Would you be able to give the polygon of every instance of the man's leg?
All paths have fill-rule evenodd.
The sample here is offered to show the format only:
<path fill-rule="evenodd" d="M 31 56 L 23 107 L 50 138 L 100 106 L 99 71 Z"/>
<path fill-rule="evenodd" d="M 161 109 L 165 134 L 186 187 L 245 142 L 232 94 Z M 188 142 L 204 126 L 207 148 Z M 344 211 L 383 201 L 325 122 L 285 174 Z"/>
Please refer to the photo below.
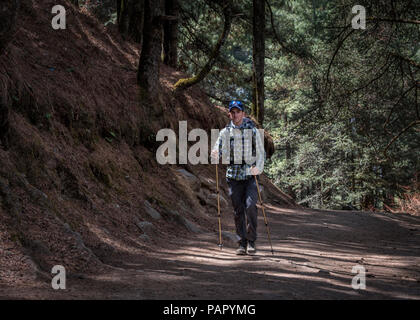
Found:
<path fill-rule="evenodd" d="M 257 205 L 258 193 L 255 179 L 253 176 L 247 180 L 245 194 L 246 199 L 245 200 L 245 211 L 247 219 L 247 240 L 252 243 L 256 241 L 257 237 L 257 212 L 258 214 L 256 203 Z"/>
<path fill-rule="evenodd" d="M 242 181 L 232 180 L 234 179 L 228 179 L 227 182 L 229 189 L 229 195 L 231 198 L 232 204 L 234 208 L 234 219 L 236 230 L 236 234 L 240 237 L 238 243 L 246 248 L 247 241 L 247 237 L 245 215 L 244 196 L 246 188 L 246 184 Z"/>

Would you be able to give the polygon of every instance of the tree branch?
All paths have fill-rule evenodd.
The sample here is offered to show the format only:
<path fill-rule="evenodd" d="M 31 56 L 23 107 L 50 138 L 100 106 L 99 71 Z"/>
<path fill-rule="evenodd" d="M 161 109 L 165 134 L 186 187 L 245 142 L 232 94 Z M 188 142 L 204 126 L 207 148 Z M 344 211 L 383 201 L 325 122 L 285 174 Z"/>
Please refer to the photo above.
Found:
<path fill-rule="evenodd" d="M 212 67 L 216 61 L 216 59 L 219 55 L 220 49 L 224 43 L 230 31 L 231 23 L 231 10 L 230 6 L 225 4 L 223 7 L 224 21 L 224 25 L 222 33 L 219 38 L 205 66 L 201 69 L 197 75 L 190 78 L 181 79 L 176 82 L 174 86 L 174 91 L 178 92 L 194 85 L 201 81 L 210 71 Z"/>
<path fill-rule="evenodd" d="M 414 120 L 398 134 L 389 142 L 384 151 L 384 154 L 386 158 L 387 156 L 387 151 L 392 144 L 404 133 L 409 129 L 412 127 L 417 126 L 415 125 L 420 125 L 420 120 Z"/>
<path fill-rule="evenodd" d="M 397 102 L 393 105 L 385 123 L 384 123 L 383 127 L 386 132 L 390 134 L 390 133 L 386 128 L 386 127 L 388 124 L 392 114 L 396 106 L 398 105 L 405 95 L 415 87 L 415 85 L 405 91 L 400 97 Z"/>
<path fill-rule="evenodd" d="M 282 49 L 288 53 L 293 55 L 301 59 L 305 59 L 306 57 L 300 53 L 297 52 L 289 48 L 280 38 L 275 27 L 274 22 L 273 13 L 270 4 L 268 0 L 265 0 L 268 7 L 269 8 L 271 25 L 273 32 L 275 38 L 280 45 Z M 311 56 L 308 57 L 312 60 L 313 60 L 313 57 Z"/>
<path fill-rule="evenodd" d="M 230 100 L 223 100 L 205 91 L 205 94 L 209 97 L 222 103 L 223 105 L 224 106 L 228 104 Z"/>
<path fill-rule="evenodd" d="M 420 24 L 420 21 L 418 20 L 408 20 L 398 19 L 384 18 L 370 17 L 365 20 L 369 21 L 373 21 L 388 22 L 398 23 L 413 24 Z"/>
<path fill-rule="evenodd" d="M 392 54 L 393 56 L 399 58 L 399 59 L 404 61 L 417 68 L 420 68 L 420 65 L 414 61 L 410 59 L 400 55 L 401 54 L 393 53 Z"/>
<path fill-rule="evenodd" d="M 336 56 L 339 50 L 345 41 L 355 30 L 356 29 L 352 29 L 339 43 L 333 55 L 328 67 L 326 78 L 327 83 L 329 83 L 329 76 L 331 67 Z"/>

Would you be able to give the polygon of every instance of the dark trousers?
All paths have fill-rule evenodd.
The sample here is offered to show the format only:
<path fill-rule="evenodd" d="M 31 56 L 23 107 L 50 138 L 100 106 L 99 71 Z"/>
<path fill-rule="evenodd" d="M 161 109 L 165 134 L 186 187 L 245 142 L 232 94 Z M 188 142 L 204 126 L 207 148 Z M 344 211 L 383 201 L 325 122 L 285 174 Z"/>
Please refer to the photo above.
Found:
<path fill-rule="evenodd" d="M 256 204 L 258 195 L 257 188 L 254 176 L 252 176 L 246 180 L 239 180 L 227 179 L 227 183 L 229 188 L 229 195 L 231 198 L 234 209 L 234 218 L 236 229 L 236 233 L 239 237 L 239 244 L 246 245 L 248 241 L 255 241 L 257 238 L 257 209 Z"/>

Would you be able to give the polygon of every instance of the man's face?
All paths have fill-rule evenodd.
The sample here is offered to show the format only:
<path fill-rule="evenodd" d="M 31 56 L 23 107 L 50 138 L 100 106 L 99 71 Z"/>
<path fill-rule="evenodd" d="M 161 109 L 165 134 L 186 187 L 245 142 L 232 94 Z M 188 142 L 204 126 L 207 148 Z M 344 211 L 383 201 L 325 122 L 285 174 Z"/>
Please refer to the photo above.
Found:
<path fill-rule="evenodd" d="M 245 113 L 239 109 L 237 108 L 232 108 L 230 112 L 229 113 L 230 118 L 236 127 L 242 124 L 242 121 L 244 117 Z"/>

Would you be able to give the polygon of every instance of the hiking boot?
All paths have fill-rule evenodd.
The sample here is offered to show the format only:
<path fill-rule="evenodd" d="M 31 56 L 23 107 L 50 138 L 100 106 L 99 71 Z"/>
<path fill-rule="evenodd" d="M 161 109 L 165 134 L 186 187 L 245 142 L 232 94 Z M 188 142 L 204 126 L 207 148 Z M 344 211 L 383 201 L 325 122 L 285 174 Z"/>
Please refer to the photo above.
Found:
<path fill-rule="evenodd" d="M 255 242 L 251 241 L 249 241 L 247 247 L 247 253 L 250 255 L 252 255 L 256 253 L 256 251 Z"/>
<path fill-rule="evenodd" d="M 238 249 L 236 251 L 236 255 L 246 255 L 246 249 L 244 245 L 240 245 Z"/>

